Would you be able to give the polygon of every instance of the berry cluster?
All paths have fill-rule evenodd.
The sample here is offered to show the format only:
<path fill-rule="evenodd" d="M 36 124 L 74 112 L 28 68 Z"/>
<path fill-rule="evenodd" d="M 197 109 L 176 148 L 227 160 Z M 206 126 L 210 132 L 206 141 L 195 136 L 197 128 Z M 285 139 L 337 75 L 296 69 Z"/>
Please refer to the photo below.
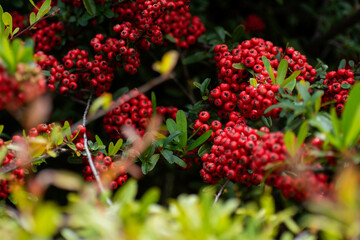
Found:
<path fill-rule="evenodd" d="M 274 45 L 272 42 L 259 38 L 252 38 L 249 40 L 245 40 L 234 49 L 230 50 L 226 44 L 217 45 L 214 50 L 216 63 L 219 70 L 218 78 L 230 84 L 248 80 L 251 76 L 249 70 L 253 71 L 256 79 L 258 83 L 262 83 L 266 82 L 271 83 L 271 80 L 262 60 L 262 55 L 269 59 L 270 64 L 274 69 L 278 69 L 279 61 L 276 55 L 281 54 L 283 58 L 287 60 L 290 71 L 302 70 L 300 74 L 297 78 L 297 80 L 305 80 L 312 83 L 315 79 L 316 71 L 311 65 L 307 63 L 307 58 L 298 51 L 297 51 L 292 47 L 288 47 L 284 52 L 282 48 Z M 233 67 L 233 63 L 242 63 L 247 69 L 238 69 Z M 276 71 L 274 73 L 276 76 Z"/>
<path fill-rule="evenodd" d="M 140 65 L 140 53 L 135 49 L 130 47 L 128 48 L 125 40 L 123 39 L 109 38 L 105 40 L 104 36 L 101 34 L 97 34 L 92 40 L 91 38 L 90 45 L 92 46 L 96 53 L 101 55 L 110 65 L 115 63 L 117 60 L 117 67 L 123 67 L 128 73 L 133 74 L 137 73 L 137 69 Z"/>
<path fill-rule="evenodd" d="M 266 109 L 277 102 L 275 97 L 278 92 L 279 86 L 273 83 L 264 65 L 262 58 L 264 56 L 268 59 L 272 68 L 277 69 L 279 63 L 278 54 L 288 61 L 289 70 L 288 75 L 294 71 L 300 70 L 301 72 L 296 80 L 305 80 L 311 82 L 315 81 L 316 71 L 311 65 L 306 62 L 306 57 L 292 47 L 288 47 L 284 52 L 282 48 L 273 45 L 273 43 L 260 38 L 251 38 L 251 40 L 245 40 L 234 49 L 230 50 L 226 44 L 217 45 L 214 50 L 216 63 L 219 70 L 218 77 L 223 83 L 218 86 L 211 91 L 209 101 L 215 105 L 221 111 L 225 111 L 229 112 L 235 110 L 236 106 L 243 116 L 252 120 L 256 120 L 263 116 Z M 274 117 L 278 117 L 279 109 L 275 109 L 264 115 Z M 244 67 L 240 69 L 233 66 L 236 63 L 241 63 Z M 256 84 L 250 84 L 250 78 L 256 79 Z M 274 69 L 274 75 L 276 76 L 277 72 Z"/>
<path fill-rule="evenodd" d="M 141 94 L 135 97 L 124 103 L 119 106 L 117 106 L 111 111 L 104 116 L 103 121 L 105 130 L 110 137 L 116 139 L 123 138 L 122 130 L 121 128 L 122 126 L 134 128 L 139 135 L 143 136 L 145 132 L 145 128 L 148 126 L 149 118 L 152 114 L 152 102 L 145 95 Z"/>
<path fill-rule="evenodd" d="M 66 56 L 64 56 L 62 60 L 63 64 L 59 64 L 56 60 L 51 61 L 51 57 L 48 57 L 42 65 L 44 67 L 48 67 L 49 62 L 53 62 L 53 67 L 49 69 L 51 75 L 48 79 L 48 89 L 55 90 L 57 84 L 61 94 L 67 94 L 71 90 L 78 90 L 80 85 L 81 90 L 94 88 L 96 95 L 99 96 L 110 88 L 114 75 L 115 68 L 103 59 L 102 55 L 95 55 L 95 59 L 91 61 L 88 58 L 88 54 L 85 50 L 73 49 L 68 52 Z"/>
<path fill-rule="evenodd" d="M 40 68 L 31 66 L 27 64 L 21 63 L 17 65 L 17 69 L 15 75 L 9 75 L 4 68 L 0 64 L 0 109 L 14 110 L 23 105 L 23 104 L 32 100 L 46 91 L 46 83 L 45 79 L 42 74 Z"/>
<path fill-rule="evenodd" d="M 322 98 L 322 103 L 324 103 L 335 100 L 336 104 L 335 108 L 338 114 L 341 115 L 345 102 L 347 101 L 349 92 L 351 87 L 355 82 L 354 77 L 354 73 L 349 69 L 339 69 L 336 71 L 332 71 L 326 74 L 326 79 L 322 82 L 325 86 L 325 92 Z M 330 105 L 327 105 L 322 108 L 328 109 Z"/>
<path fill-rule="evenodd" d="M 215 184 L 221 179 L 225 177 L 234 182 L 240 182 L 246 185 L 249 185 L 258 181 L 252 174 L 248 172 L 248 166 L 251 166 L 250 156 L 257 142 L 261 138 L 258 134 L 258 130 L 252 128 L 241 123 L 237 124 L 231 123 L 223 129 L 219 129 L 215 132 L 215 136 L 213 140 L 213 143 L 210 154 L 206 153 L 202 156 L 201 160 L 203 161 L 203 169 L 201 169 L 200 173 L 205 182 Z"/>
<path fill-rule="evenodd" d="M 119 166 L 117 163 L 113 162 L 112 158 L 109 156 L 104 156 L 104 154 L 99 152 L 98 151 L 94 157 L 93 155 L 94 164 L 96 169 L 100 175 L 102 179 L 108 180 L 105 182 L 109 182 L 112 190 L 114 190 L 125 183 L 128 177 L 123 167 Z M 85 155 L 82 160 L 84 164 L 87 164 L 84 168 L 83 170 L 83 174 L 85 178 L 85 180 L 90 182 L 95 180 L 95 178 L 91 169 L 90 165 L 88 165 L 88 158 Z"/>
<path fill-rule="evenodd" d="M 261 32 L 265 30 L 266 26 L 264 22 L 258 15 L 254 14 L 250 14 L 248 15 L 247 15 L 244 23 L 243 23 L 246 32 Z"/>
<path fill-rule="evenodd" d="M 140 42 L 142 48 L 147 49 L 150 47 L 150 42 L 159 45 L 163 43 L 163 36 L 168 33 L 174 40 L 177 46 L 185 48 L 196 43 L 197 38 L 205 32 L 205 28 L 198 17 L 193 17 L 189 11 L 189 1 L 175 0 L 155 0 L 151 1 L 141 0 L 137 0 L 133 2 L 125 2 L 113 8 L 113 11 L 119 15 L 117 21 L 127 24 L 131 22 L 131 26 L 126 29 L 120 29 L 120 25 L 115 25 L 114 28 L 119 30 L 120 34 L 123 39 L 127 38 L 131 41 Z"/>
<path fill-rule="evenodd" d="M 258 179 L 263 179 L 268 171 L 271 173 L 266 177 L 265 182 L 270 185 L 279 188 L 286 198 L 293 198 L 298 201 L 302 201 L 307 199 L 312 196 L 326 195 L 329 191 L 328 176 L 323 173 L 316 172 L 309 170 L 298 170 L 299 164 L 293 166 L 286 162 L 288 155 L 284 142 L 284 134 L 280 132 L 272 132 L 264 135 L 261 140 L 254 149 L 251 159 L 251 169 Z M 321 168 L 320 163 L 313 168 Z"/>
<path fill-rule="evenodd" d="M 24 169 L 23 169 L 19 167 L 14 170 L 6 175 L 0 175 L 0 200 L 2 199 L 6 199 L 11 191 L 19 186 L 24 184 Z M 1 164 L 0 165 L 0 171 L 1 169 L 5 169 L 8 167 L 13 167 L 17 166 L 20 161 L 16 155 L 15 151 L 11 149 L 7 149 L 7 152 Z M 0 149 L 7 148 L 7 146 L 11 145 L 11 143 L 5 143 L 3 139 L 0 138 Z"/>
<path fill-rule="evenodd" d="M 46 53 L 50 52 L 54 47 L 58 46 L 61 42 L 61 37 L 57 36 L 57 32 L 58 33 L 64 30 L 64 25 L 61 21 L 50 23 L 45 20 L 38 24 L 37 26 L 38 30 L 32 35 L 32 37 L 35 43 L 35 51 L 42 51 Z"/>
<path fill-rule="evenodd" d="M 211 121 L 210 119 L 211 117 L 209 112 L 207 111 L 201 111 L 198 116 L 198 119 L 196 119 L 193 125 L 193 132 L 196 132 L 197 135 L 201 135 L 208 131 L 208 130 L 212 130 L 213 132 L 211 136 L 208 140 L 209 141 L 213 140 L 215 136 L 215 132 L 222 128 L 222 124 L 219 120 L 215 119 Z M 240 113 L 233 111 L 228 114 L 226 113 L 221 116 L 217 116 L 228 120 L 228 121 L 225 126 L 232 126 L 236 124 L 245 124 L 245 118 L 240 115 Z"/>

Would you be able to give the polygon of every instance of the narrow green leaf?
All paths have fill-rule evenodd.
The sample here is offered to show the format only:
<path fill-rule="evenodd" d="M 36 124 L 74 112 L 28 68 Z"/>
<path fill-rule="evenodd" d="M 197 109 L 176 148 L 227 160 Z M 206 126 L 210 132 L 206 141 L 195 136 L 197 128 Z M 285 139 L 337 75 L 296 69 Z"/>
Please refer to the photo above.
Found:
<path fill-rule="evenodd" d="M 5 125 L 0 125 L 0 136 L 3 131 L 4 127 L 4 126 Z"/>
<path fill-rule="evenodd" d="M 250 78 L 249 81 L 252 86 L 256 87 L 257 86 L 257 82 L 255 78 Z"/>
<path fill-rule="evenodd" d="M 209 94 L 208 86 L 211 80 L 210 78 L 206 78 L 202 83 L 200 89 L 201 95 L 204 96 Z"/>
<path fill-rule="evenodd" d="M 109 156 L 113 156 L 114 154 L 113 155 L 114 143 L 112 142 L 110 142 L 108 148 L 108 150 Z"/>
<path fill-rule="evenodd" d="M 283 82 L 284 82 L 285 78 L 288 68 L 288 61 L 286 59 L 282 59 L 279 64 L 277 72 L 277 77 L 275 83 L 280 85 L 280 87 Z"/>
<path fill-rule="evenodd" d="M 42 5 L 40 8 L 39 12 L 41 13 L 41 16 L 47 15 L 45 14 L 50 10 L 51 6 L 50 7 L 51 3 L 51 0 L 46 0 Z"/>
<path fill-rule="evenodd" d="M 209 131 L 208 131 L 203 134 L 188 146 L 187 151 L 190 151 L 194 149 L 202 144 L 211 136 L 212 132 L 210 129 Z"/>
<path fill-rule="evenodd" d="M 2 20 L 3 9 L 1 5 L 0 6 L 0 37 L 2 36 L 5 30 L 5 26 Z"/>
<path fill-rule="evenodd" d="M 356 84 L 350 92 L 348 100 L 345 104 L 345 105 L 342 116 L 341 125 L 343 133 L 344 139 L 345 139 L 344 146 L 345 148 L 350 146 L 354 143 L 357 142 L 357 137 L 359 136 L 360 130 L 360 84 Z"/>
<path fill-rule="evenodd" d="M 237 42 L 241 40 L 241 38 L 245 33 L 245 26 L 242 24 L 241 24 L 236 27 L 231 35 L 232 35 L 232 42 Z"/>
<path fill-rule="evenodd" d="M 297 83 L 296 86 L 297 89 L 299 94 L 301 97 L 301 99 L 303 99 L 305 103 L 310 100 L 311 97 L 309 92 L 307 88 L 301 83 Z"/>
<path fill-rule="evenodd" d="M 344 69 L 346 65 L 346 60 L 345 59 L 341 59 L 340 63 L 339 61 L 338 69 Z"/>
<path fill-rule="evenodd" d="M 145 175 L 149 173 L 149 172 L 153 170 L 157 163 L 160 157 L 160 154 L 156 154 L 152 155 L 148 161 L 149 162 L 144 162 L 142 165 L 142 171 L 144 175 L 145 173 Z"/>
<path fill-rule="evenodd" d="M 177 129 L 177 125 L 176 122 L 172 119 L 170 118 L 166 120 L 166 125 L 168 130 L 170 134 L 176 131 L 177 131 L 178 127 Z"/>
<path fill-rule="evenodd" d="M 179 143 L 182 148 L 185 148 L 187 143 L 187 121 L 186 116 L 184 112 L 185 111 L 179 110 L 177 113 L 176 118 L 177 130 L 183 132 L 183 134 L 179 136 Z"/>
<path fill-rule="evenodd" d="M 109 155 L 112 156 L 118 153 L 123 143 L 123 139 L 119 138 L 121 139 L 118 139 L 115 145 L 112 150 L 112 153 L 109 152 Z"/>
<path fill-rule="evenodd" d="M 67 140 L 70 140 L 71 134 L 71 129 L 70 125 L 68 121 L 65 121 L 64 125 L 63 126 L 61 131 L 64 137 L 67 137 Z"/>
<path fill-rule="evenodd" d="M 185 168 L 187 165 L 182 159 L 174 155 L 172 151 L 168 150 L 164 150 L 160 152 L 162 153 L 161 154 L 168 162 L 168 163 L 172 164 L 175 163 L 180 166 Z"/>
<path fill-rule="evenodd" d="M 266 69 L 269 74 L 270 77 L 273 83 L 274 82 L 275 84 L 275 78 L 273 70 L 269 61 L 265 56 L 262 56 L 262 58 L 264 65 Z"/>
<path fill-rule="evenodd" d="M 33 0 L 29 0 L 32 5 L 38 10 L 39 10 L 39 9 L 35 3 L 34 4 Z"/>
<path fill-rule="evenodd" d="M 179 141 L 177 137 L 183 134 L 184 133 L 180 131 L 176 131 L 172 133 L 165 139 L 165 140 L 163 144 L 164 149 L 170 142 L 172 142 L 175 138 L 175 140 Z"/>
<path fill-rule="evenodd" d="M 233 68 L 242 70 L 247 68 L 245 67 L 244 63 L 234 63 L 232 66 Z"/>
<path fill-rule="evenodd" d="M 5 11 L 2 15 L 2 20 L 5 26 L 8 26 L 6 27 L 10 28 L 11 34 L 12 32 L 13 25 L 12 18 L 12 17 L 10 13 L 6 12 Z"/>
<path fill-rule="evenodd" d="M 114 203 L 123 204 L 128 203 L 132 201 L 134 201 L 135 198 L 138 190 L 138 186 L 135 180 L 133 179 L 129 179 L 126 183 L 126 184 L 121 187 L 115 194 L 114 198 Z"/>
<path fill-rule="evenodd" d="M 286 131 L 284 135 L 284 143 L 288 152 L 290 155 L 291 156 L 295 156 L 297 149 L 295 143 L 296 139 L 295 134 L 291 131 Z"/>
<path fill-rule="evenodd" d="M 221 41 L 224 41 L 225 39 L 225 32 L 224 28 L 220 26 L 216 26 L 215 29 L 215 30 Z"/>
<path fill-rule="evenodd" d="M 0 149 L 0 165 L 1 167 L 2 163 L 6 156 L 8 152 L 8 150 L 6 146 L 2 146 Z"/>
<path fill-rule="evenodd" d="M 153 114 L 156 114 L 156 109 L 157 105 L 156 96 L 154 92 L 152 90 L 151 94 L 151 98 L 152 106 Z"/>
<path fill-rule="evenodd" d="M 280 84 L 281 87 L 288 88 L 289 88 L 292 92 L 295 87 L 296 83 L 296 79 L 299 75 L 302 72 L 299 70 L 294 72 L 290 75 L 290 76 L 283 81 L 282 84 Z"/>
<path fill-rule="evenodd" d="M 307 121 L 304 121 L 300 127 L 300 128 L 297 135 L 297 140 L 296 142 L 297 148 L 300 148 L 304 142 L 307 136 L 309 128 L 309 125 Z"/>
<path fill-rule="evenodd" d="M 211 149 L 210 145 L 209 144 L 205 144 L 201 146 L 198 151 L 198 155 L 201 157 L 206 153 L 210 153 Z"/>
<path fill-rule="evenodd" d="M 12 35 L 15 35 L 18 31 L 19 33 L 20 28 L 19 27 L 15 28 L 15 29 L 12 33 Z"/>
<path fill-rule="evenodd" d="M 51 151 L 47 151 L 47 153 L 50 157 L 55 158 L 57 157 L 57 155 L 54 151 L 50 150 Z"/>
<path fill-rule="evenodd" d="M 7 71 L 11 74 L 12 74 L 16 72 L 16 68 L 15 57 L 11 49 L 10 43 L 8 39 L 5 37 L 4 37 L 0 40 L 2 43 L 2 45 L 0 47 L 0 58 L 2 58 L 3 62 L 4 63 L 5 63 L 7 67 Z M 8 30 L 9 31 L 10 28 L 6 28 L 5 33 L 6 35 Z"/>
<path fill-rule="evenodd" d="M 96 15 L 96 8 L 95 1 L 93 0 L 83 0 L 84 5 L 86 9 L 89 14 L 89 15 L 94 16 Z"/>
<path fill-rule="evenodd" d="M 330 117 L 332 124 L 334 136 L 335 137 L 339 139 L 340 142 L 342 137 L 341 134 L 341 124 L 336 112 L 335 108 L 331 108 L 330 113 Z"/>

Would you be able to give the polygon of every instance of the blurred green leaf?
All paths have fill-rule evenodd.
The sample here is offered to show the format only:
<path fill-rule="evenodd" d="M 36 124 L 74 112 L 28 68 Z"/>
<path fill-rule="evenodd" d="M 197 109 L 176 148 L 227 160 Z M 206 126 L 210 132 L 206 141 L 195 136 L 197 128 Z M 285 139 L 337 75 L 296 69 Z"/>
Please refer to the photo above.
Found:
<path fill-rule="evenodd" d="M 177 125 L 175 121 L 172 119 L 170 118 L 166 120 L 166 125 L 168 130 L 170 134 L 178 130 Z"/>
<path fill-rule="evenodd" d="M 277 75 L 275 83 L 281 85 L 279 86 L 283 86 L 281 84 L 284 82 L 286 74 L 288 70 L 288 61 L 286 59 L 282 59 L 279 64 L 277 71 Z"/>
<path fill-rule="evenodd" d="M 356 84 L 350 92 L 349 97 L 345 105 L 342 116 L 341 123 L 341 127 L 343 134 L 343 140 L 344 138 L 343 147 L 345 148 L 349 147 L 355 143 L 356 143 L 360 133 L 360 123 L 359 125 L 360 119 L 360 84 Z"/>
<path fill-rule="evenodd" d="M 189 145 L 187 149 L 187 151 L 190 151 L 196 148 L 202 144 L 211 136 L 212 132 L 211 130 L 208 131 L 198 137 L 195 141 L 190 144 Z"/>
<path fill-rule="evenodd" d="M 176 115 L 176 118 L 177 130 L 182 132 L 183 134 L 179 136 L 179 145 L 183 148 L 185 148 L 187 144 L 187 121 L 186 116 L 184 112 L 185 111 L 179 110 Z"/>
<path fill-rule="evenodd" d="M 83 1 L 85 8 L 89 15 L 94 16 L 96 15 L 96 5 L 94 0 L 83 0 Z"/>
<path fill-rule="evenodd" d="M 269 74 L 270 77 L 273 83 L 274 82 L 275 84 L 275 76 L 273 70 L 269 61 L 265 56 L 262 56 L 262 58 L 264 65 L 266 69 Z"/>
<path fill-rule="evenodd" d="M 291 156 L 295 156 L 297 149 L 295 144 L 296 142 L 296 138 L 295 134 L 291 131 L 286 131 L 284 135 L 284 143 L 288 152 L 290 155 Z"/>

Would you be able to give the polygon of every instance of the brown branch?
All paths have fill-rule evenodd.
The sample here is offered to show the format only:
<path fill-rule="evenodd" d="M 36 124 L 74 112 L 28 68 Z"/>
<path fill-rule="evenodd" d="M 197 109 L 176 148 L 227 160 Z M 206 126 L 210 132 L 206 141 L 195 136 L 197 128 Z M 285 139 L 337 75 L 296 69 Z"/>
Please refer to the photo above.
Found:
<path fill-rule="evenodd" d="M 21 31 L 17 33 L 9 39 L 11 40 L 18 37 L 24 33 L 28 31 L 38 23 L 41 21 L 42 21 L 48 18 L 53 16 L 59 12 L 60 12 L 60 9 L 55 9 L 52 13 L 46 16 L 44 16 L 39 19 L 32 24 L 27 27 Z"/>

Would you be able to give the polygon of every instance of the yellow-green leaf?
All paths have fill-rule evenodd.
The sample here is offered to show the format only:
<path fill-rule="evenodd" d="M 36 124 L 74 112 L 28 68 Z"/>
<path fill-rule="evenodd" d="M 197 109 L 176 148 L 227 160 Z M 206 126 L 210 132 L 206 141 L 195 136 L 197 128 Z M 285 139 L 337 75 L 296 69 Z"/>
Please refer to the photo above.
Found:
<path fill-rule="evenodd" d="M 153 70 L 158 72 L 163 75 L 166 75 L 172 72 L 172 71 L 176 65 L 179 57 L 179 53 L 178 52 L 174 50 L 170 50 L 163 55 L 161 61 L 158 61 L 153 64 Z"/>
<path fill-rule="evenodd" d="M 96 111 L 102 107 L 105 111 L 106 110 L 109 108 L 112 101 L 112 94 L 108 93 L 104 93 L 99 97 L 94 100 L 90 108 L 89 112 L 90 114 L 94 114 Z"/>

